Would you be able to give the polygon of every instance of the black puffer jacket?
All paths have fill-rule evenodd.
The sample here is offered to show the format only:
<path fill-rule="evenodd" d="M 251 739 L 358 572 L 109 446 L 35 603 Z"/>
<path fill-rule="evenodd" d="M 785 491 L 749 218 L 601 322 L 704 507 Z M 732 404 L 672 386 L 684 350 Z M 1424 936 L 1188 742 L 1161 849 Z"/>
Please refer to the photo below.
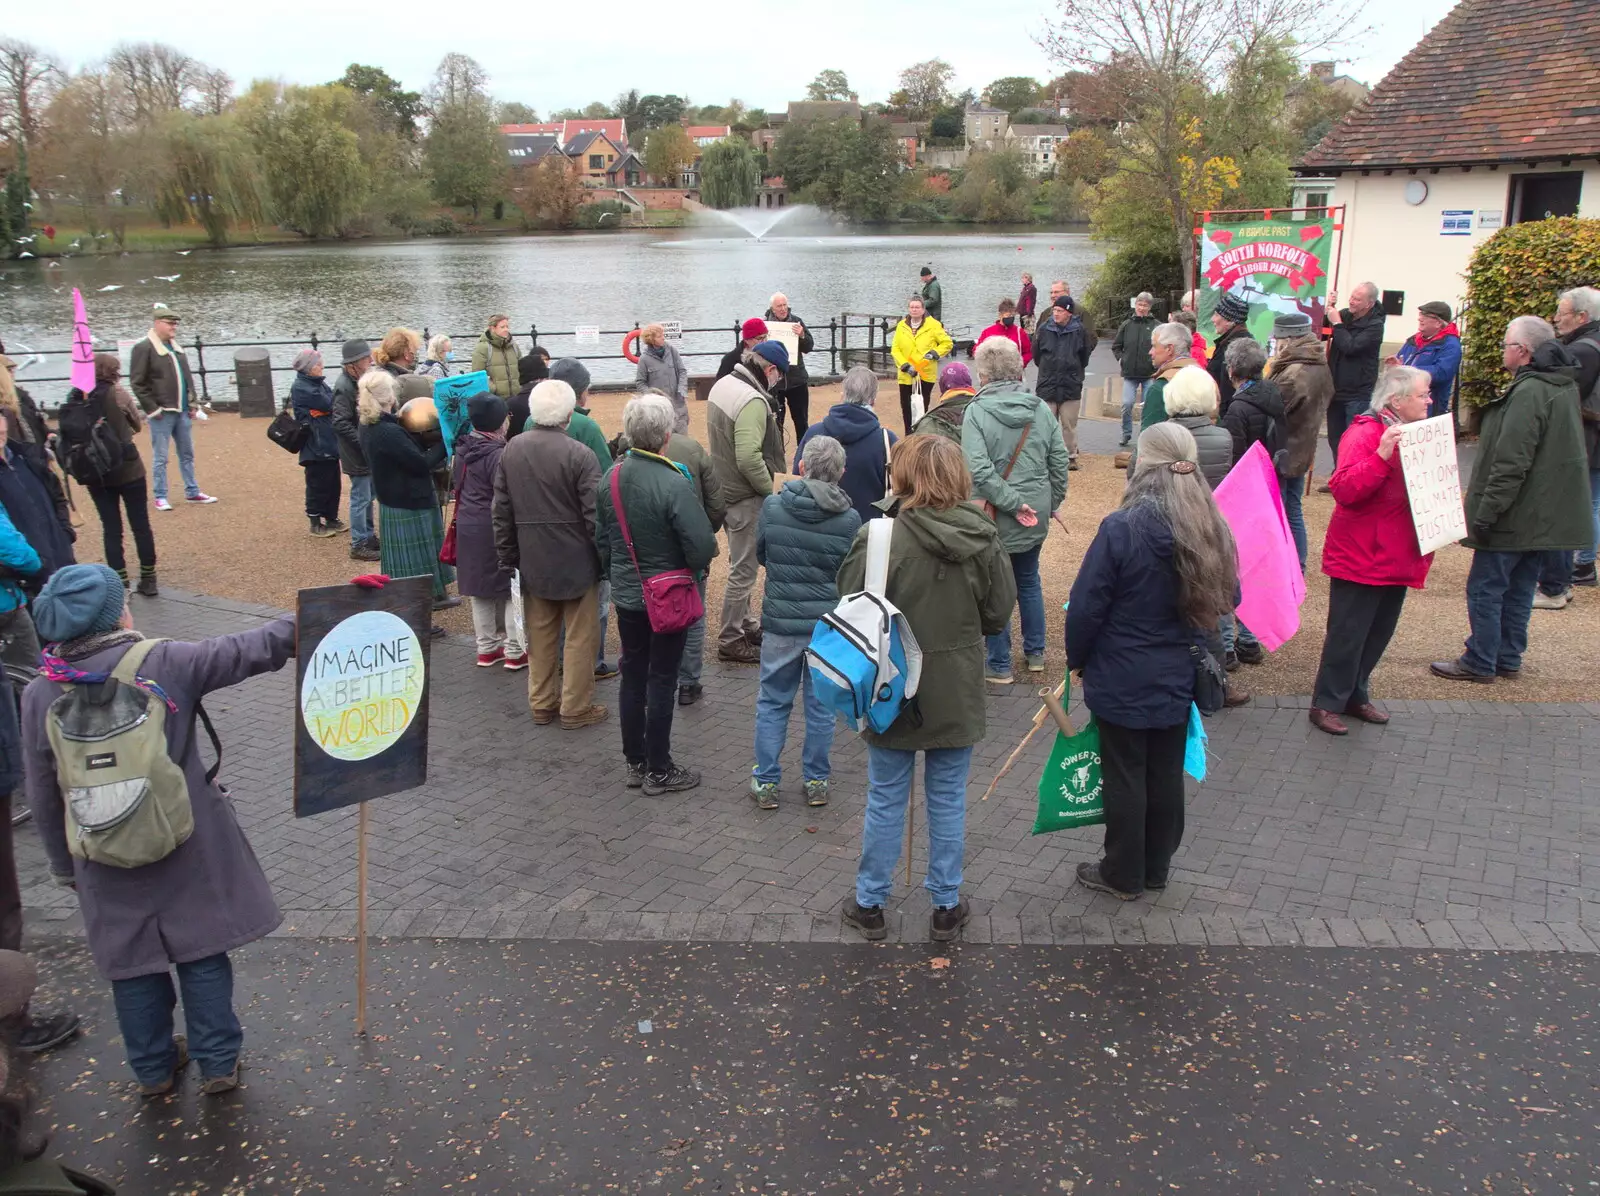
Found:
<path fill-rule="evenodd" d="M 1240 339 L 1253 339 L 1245 325 L 1239 323 L 1216 340 L 1207 364 L 1208 371 L 1217 385 L 1219 394 L 1219 417 L 1226 415 L 1234 393 L 1234 385 L 1228 372 L 1225 359 L 1228 346 Z"/>
<path fill-rule="evenodd" d="M 1348 308 L 1341 311 L 1341 323 L 1333 325 L 1328 352 L 1328 359 L 1335 389 L 1334 400 L 1344 402 L 1370 400 L 1378 378 L 1380 357 L 1386 316 L 1376 304 L 1365 316 L 1356 318 Z"/>
<path fill-rule="evenodd" d="M 1263 441 L 1270 458 L 1280 449 L 1287 447 L 1287 426 L 1283 394 L 1271 380 L 1257 379 L 1236 390 L 1228 411 L 1221 421 L 1233 439 L 1233 461 L 1239 461 L 1254 442 Z"/>
<path fill-rule="evenodd" d="M 1041 319 L 1033 340 L 1034 362 L 1038 370 L 1035 391 L 1038 397 L 1049 402 L 1081 400 L 1086 367 L 1092 350 L 1084 322 L 1074 314 L 1064 326 L 1052 319 Z"/>
<path fill-rule="evenodd" d="M 380 504 L 398 509 L 425 510 L 439 504 L 431 473 L 445 462 L 446 450 L 441 440 L 425 451 L 390 412 L 383 412 L 375 423 L 361 425 L 360 433 L 361 445 L 371 469 L 375 497 Z"/>

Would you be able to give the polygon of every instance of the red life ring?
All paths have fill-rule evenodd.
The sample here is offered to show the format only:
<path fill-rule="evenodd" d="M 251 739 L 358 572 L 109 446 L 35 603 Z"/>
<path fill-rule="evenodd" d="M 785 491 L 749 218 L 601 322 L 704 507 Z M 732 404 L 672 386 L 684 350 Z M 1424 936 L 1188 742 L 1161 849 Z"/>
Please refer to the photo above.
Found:
<path fill-rule="evenodd" d="M 638 353 L 630 349 L 630 343 L 638 341 L 641 334 L 641 330 L 635 329 L 624 336 L 622 344 L 622 353 L 630 363 L 638 363 L 640 358 Z"/>

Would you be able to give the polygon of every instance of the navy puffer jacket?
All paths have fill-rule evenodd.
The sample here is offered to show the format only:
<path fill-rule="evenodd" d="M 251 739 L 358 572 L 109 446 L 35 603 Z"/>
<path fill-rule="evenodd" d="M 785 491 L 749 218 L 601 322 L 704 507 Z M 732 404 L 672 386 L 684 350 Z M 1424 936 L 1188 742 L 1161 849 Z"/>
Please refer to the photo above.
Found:
<path fill-rule="evenodd" d="M 862 522 L 849 497 L 838 485 L 814 480 L 791 480 L 776 494 L 764 499 L 758 528 L 757 559 L 768 570 L 762 605 L 762 629 L 775 635 L 810 636 L 816 621 L 834 609 L 839 599 L 836 576 Z"/>

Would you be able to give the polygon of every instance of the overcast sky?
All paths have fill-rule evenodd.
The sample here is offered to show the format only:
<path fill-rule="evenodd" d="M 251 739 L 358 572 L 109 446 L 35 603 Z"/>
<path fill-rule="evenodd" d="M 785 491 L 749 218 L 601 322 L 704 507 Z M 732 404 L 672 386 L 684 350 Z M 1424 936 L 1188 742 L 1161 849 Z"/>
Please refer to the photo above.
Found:
<path fill-rule="evenodd" d="M 394 0 L 382 7 L 293 0 L 261 5 L 148 6 L 117 0 L 78 0 L 68 22 L 33 21 L 24 34 L 76 68 L 103 57 L 119 41 L 163 40 L 243 82 L 262 76 L 312 84 L 337 78 L 352 60 L 380 66 L 412 89 L 423 91 L 442 53 L 455 49 L 475 57 L 488 71 L 496 98 L 528 103 L 542 113 L 611 98 L 631 86 L 644 93 L 681 94 L 697 104 L 721 104 L 736 96 L 751 106 L 780 111 L 823 68 L 843 69 L 864 101 L 885 99 L 906 65 L 938 56 L 957 70 L 956 89 L 981 88 L 1000 75 L 1032 75 L 1044 81 L 1058 73 L 1035 42 L 1057 12 L 1049 0 L 1003 0 L 998 4 L 974 4 L 969 0 L 813 0 L 748 8 L 725 4 L 648 5 L 632 1 L 584 10 L 552 5 L 450 5 Z M 1372 0 L 1365 19 L 1374 32 L 1348 52 L 1342 71 L 1371 84 L 1377 82 L 1452 6 L 1454 0 Z"/>

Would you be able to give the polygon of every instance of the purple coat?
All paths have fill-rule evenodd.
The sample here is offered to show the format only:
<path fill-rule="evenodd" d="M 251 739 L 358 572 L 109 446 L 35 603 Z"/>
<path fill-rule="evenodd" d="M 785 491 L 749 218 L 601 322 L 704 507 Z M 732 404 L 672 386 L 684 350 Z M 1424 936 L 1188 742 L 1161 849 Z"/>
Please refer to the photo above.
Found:
<path fill-rule="evenodd" d="M 195 704 L 208 694 L 282 667 L 296 649 L 296 627 L 293 619 L 281 619 L 250 631 L 193 642 L 167 641 L 152 649 L 140 673 L 158 684 L 179 708 L 165 720 L 169 755 L 181 764 L 189 786 L 195 826 L 192 836 L 162 861 L 129 870 L 75 859 L 67 850 L 63 805 L 45 725 L 48 708 L 64 687 L 40 677 L 30 683 L 23 698 L 26 794 L 55 877 L 75 877 L 88 943 L 98 970 L 109 980 L 125 979 L 165 971 L 174 963 L 195 961 L 242 946 L 268 934 L 282 922 L 269 883 L 237 819 L 230 797 L 205 779 L 206 768 L 196 741 Z M 85 672 L 111 671 L 128 647 L 121 643 L 72 663 Z"/>
<path fill-rule="evenodd" d="M 511 576 L 501 570 L 496 553 L 491 513 L 494 494 L 494 480 L 506 443 L 504 439 L 474 431 L 459 441 L 455 461 L 455 483 L 460 486 L 460 499 L 455 514 L 457 533 L 457 580 L 459 593 L 465 597 L 504 599 L 511 594 Z"/>

